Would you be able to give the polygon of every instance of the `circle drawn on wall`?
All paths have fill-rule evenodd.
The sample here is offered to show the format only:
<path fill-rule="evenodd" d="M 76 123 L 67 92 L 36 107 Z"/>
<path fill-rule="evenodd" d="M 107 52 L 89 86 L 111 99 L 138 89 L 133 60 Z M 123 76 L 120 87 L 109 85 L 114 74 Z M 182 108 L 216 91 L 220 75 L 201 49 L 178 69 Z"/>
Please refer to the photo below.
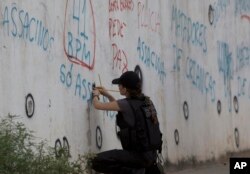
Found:
<path fill-rule="evenodd" d="M 214 10 L 212 6 L 213 5 L 209 5 L 208 17 L 210 25 L 212 25 L 214 21 Z"/>
<path fill-rule="evenodd" d="M 62 148 L 62 145 L 60 139 L 57 139 L 55 142 L 55 148 L 54 146 L 55 150 L 55 153 L 56 157 L 60 157 L 61 156 L 61 152 L 60 152 Z"/>
<path fill-rule="evenodd" d="M 188 120 L 189 114 L 188 102 L 187 104 L 186 100 L 183 105 L 183 111 L 185 119 Z"/>
<path fill-rule="evenodd" d="M 221 114 L 222 106 L 221 105 L 221 101 L 219 99 L 217 102 L 217 111 L 219 115 Z"/>
<path fill-rule="evenodd" d="M 239 145 L 240 137 L 238 128 L 235 128 L 234 132 L 235 138 L 235 143 L 237 148 L 239 148 Z"/>
<path fill-rule="evenodd" d="M 235 95 L 233 101 L 235 112 L 238 113 L 239 111 L 239 106 L 238 99 Z"/>
<path fill-rule="evenodd" d="M 100 127 L 98 126 L 97 125 L 96 132 L 96 147 L 97 145 L 98 149 L 101 149 L 102 145 L 102 132 Z"/>
<path fill-rule="evenodd" d="M 141 84 L 143 84 L 143 78 L 141 69 L 139 65 L 136 65 L 135 69 L 134 70 L 134 71 L 139 77 L 141 81 Z"/>
<path fill-rule="evenodd" d="M 66 153 L 64 154 L 68 157 L 71 157 L 70 152 L 70 148 L 69 143 L 66 137 L 64 135 L 63 140 L 63 147 Z"/>
<path fill-rule="evenodd" d="M 26 97 L 25 106 L 26 114 L 30 119 L 34 114 L 35 108 L 35 104 L 34 99 L 32 95 L 32 94 L 29 93 Z"/>
<path fill-rule="evenodd" d="M 177 129 L 175 129 L 174 134 L 175 142 L 177 146 L 179 143 L 179 133 Z"/>

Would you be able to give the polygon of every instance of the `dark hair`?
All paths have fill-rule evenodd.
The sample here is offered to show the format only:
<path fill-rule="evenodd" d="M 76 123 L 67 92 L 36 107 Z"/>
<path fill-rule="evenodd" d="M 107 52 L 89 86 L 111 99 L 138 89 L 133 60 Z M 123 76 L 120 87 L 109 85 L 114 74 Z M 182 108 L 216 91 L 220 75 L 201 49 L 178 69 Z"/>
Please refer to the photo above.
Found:
<path fill-rule="evenodd" d="M 142 100 L 144 101 L 144 105 L 145 105 L 150 108 L 149 110 L 151 113 L 151 119 L 155 125 L 156 123 L 157 125 L 158 121 L 157 114 L 153 103 L 151 99 L 147 96 L 142 93 L 141 83 L 138 83 L 136 89 L 131 89 L 127 88 L 127 90 L 129 94 L 129 98 L 133 99 L 137 99 Z"/>
<path fill-rule="evenodd" d="M 136 89 L 134 89 L 126 88 L 129 94 L 130 98 L 140 98 L 144 96 L 142 93 L 142 86 L 141 82 L 138 82 L 136 85 Z"/>

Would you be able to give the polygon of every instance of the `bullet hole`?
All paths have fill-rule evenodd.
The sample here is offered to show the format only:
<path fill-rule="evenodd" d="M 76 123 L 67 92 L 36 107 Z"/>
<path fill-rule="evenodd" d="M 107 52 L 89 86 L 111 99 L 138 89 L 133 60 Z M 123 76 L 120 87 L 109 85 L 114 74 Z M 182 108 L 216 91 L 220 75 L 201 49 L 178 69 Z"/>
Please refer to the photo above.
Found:
<path fill-rule="evenodd" d="M 51 108 L 51 100 L 49 98 L 49 108 Z"/>
<path fill-rule="evenodd" d="M 188 103 L 185 101 L 183 105 L 183 109 L 184 117 L 187 121 L 189 117 L 189 112 Z"/>
<path fill-rule="evenodd" d="M 180 144 L 179 143 L 179 133 L 177 129 L 174 131 L 174 136 L 176 145 Z"/>
<path fill-rule="evenodd" d="M 239 111 L 239 106 L 238 99 L 235 95 L 233 101 L 235 112 L 238 113 Z"/>
<path fill-rule="evenodd" d="M 222 106 L 221 105 L 221 101 L 219 99 L 217 102 L 217 111 L 219 115 L 221 114 Z"/>
<path fill-rule="evenodd" d="M 25 106 L 26 114 L 28 118 L 31 118 L 34 114 L 35 108 L 35 104 L 34 99 L 32 95 L 32 94 L 29 93 L 26 97 Z"/>
<path fill-rule="evenodd" d="M 239 148 L 239 145 L 240 137 L 238 128 L 235 128 L 234 132 L 235 140 L 236 147 Z"/>
<path fill-rule="evenodd" d="M 214 19 L 214 10 L 211 4 L 210 6 L 209 4 L 208 17 L 210 25 L 213 25 Z"/>

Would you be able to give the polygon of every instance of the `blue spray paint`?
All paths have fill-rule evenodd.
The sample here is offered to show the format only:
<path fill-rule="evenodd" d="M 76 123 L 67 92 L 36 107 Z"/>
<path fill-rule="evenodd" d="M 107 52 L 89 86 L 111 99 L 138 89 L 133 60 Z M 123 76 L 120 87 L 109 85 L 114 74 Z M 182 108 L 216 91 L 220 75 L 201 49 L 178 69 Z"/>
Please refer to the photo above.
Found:
<path fill-rule="evenodd" d="M 218 63 L 219 73 L 222 74 L 224 81 L 224 93 L 226 98 L 228 98 L 229 109 L 230 113 L 232 109 L 231 97 L 232 99 L 231 85 L 231 81 L 233 78 L 233 65 L 232 52 L 229 51 L 229 47 L 227 43 L 218 41 L 217 43 L 218 49 Z"/>
<path fill-rule="evenodd" d="M 90 23 L 87 18 L 87 5 L 86 0 L 73 0 L 73 4 L 72 13 L 68 12 L 69 16 L 67 21 L 68 21 L 67 25 L 71 25 L 72 30 L 68 30 L 66 36 L 66 41 L 65 45 L 68 58 L 72 60 L 73 62 L 77 62 L 88 66 L 89 67 L 93 68 L 94 57 L 93 56 L 94 53 L 90 51 L 91 49 L 91 40 L 92 42 L 91 34 L 86 31 L 86 25 Z M 72 26 L 76 26 L 76 32 L 72 27 Z"/>
<path fill-rule="evenodd" d="M 71 64 L 69 69 L 65 66 L 67 65 L 62 64 L 60 68 L 60 79 L 61 83 L 67 87 L 67 89 L 73 90 L 71 89 L 74 88 L 74 95 L 80 98 L 81 100 L 86 101 L 88 102 L 91 98 L 92 90 L 92 83 L 88 80 L 85 78 L 79 73 L 75 76 L 73 76 L 74 72 L 73 73 L 74 67 L 73 69 L 73 64 Z"/>
<path fill-rule="evenodd" d="M 236 72 L 238 72 L 242 70 L 242 69 L 250 66 L 250 48 L 245 46 L 238 46 L 236 51 L 237 55 L 236 64 Z"/>
<path fill-rule="evenodd" d="M 235 0 L 235 12 L 236 16 L 238 14 L 249 13 L 250 11 L 250 1 L 248 0 Z"/>
<path fill-rule="evenodd" d="M 213 4 L 213 18 L 214 16 L 213 22 L 213 26 L 216 27 L 216 25 L 223 14 L 223 13 L 225 14 L 227 8 L 230 4 L 230 0 L 219 0 Z"/>
<path fill-rule="evenodd" d="M 245 78 L 241 78 L 243 77 L 238 76 L 237 80 L 238 78 L 238 95 L 237 93 L 238 97 L 245 96 L 247 94 L 246 89 L 247 85 L 246 87 L 247 83 L 247 79 Z"/>
<path fill-rule="evenodd" d="M 9 36 L 11 36 L 15 38 L 19 38 L 25 41 L 27 41 L 35 44 L 41 48 L 45 51 L 49 51 L 51 49 L 52 45 L 54 42 L 54 38 L 50 33 L 50 32 L 43 23 L 44 22 L 31 16 L 30 15 L 29 13 L 17 8 L 15 3 L 13 3 L 11 8 L 7 6 L 5 7 L 3 15 L 3 22 L 2 22 L 5 33 Z"/>
<path fill-rule="evenodd" d="M 187 43 L 199 48 L 205 53 L 207 52 L 206 33 L 206 29 L 207 27 L 203 24 L 199 22 L 196 22 L 192 21 L 190 17 L 189 17 L 180 10 L 173 6 L 172 9 L 172 15 L 171 30 L 175 32 L 175 36 L 178 38 L 180 38 Z"/>
<path fill-rule="evenodd" d="M 174 44 L 173 46 L 175 58 L 174 61 L 173 70 L 179 72 L 180 72 L 180 68 L 181 70 L 180 65 L 180 60 L 184 57 L 183 54 L 183 50 L 179 48 L 176 48 L 178 47 Z"/>
<path fill-rule="evenodd" d="M 166 75 L 166 70 L 164 61 L 161 58 L 156 52 L 152 50 L 150 46 L 148 46 L 143 40 L 142 42 L 139 36 L 138 40 L 138 44 L 137 49 L 139 60 L 143 62 L 146 67 L 155 71 L 158 75 L 162 83 L 165 81 Z"/>
<path fill-rule="evenodd" d="M 208 72 L 200 65 L 193 59 L 189 57 L 187 57 L 186 62 L 186 78 L 192 82 L 193 86 L 194 86 L 203 94 L 210 96 L 211 100 L 211 102 L 215 102 L 216 96 L 215 90 L 216 88 L 216 83 L 214 79 L 210 73 Z"/>

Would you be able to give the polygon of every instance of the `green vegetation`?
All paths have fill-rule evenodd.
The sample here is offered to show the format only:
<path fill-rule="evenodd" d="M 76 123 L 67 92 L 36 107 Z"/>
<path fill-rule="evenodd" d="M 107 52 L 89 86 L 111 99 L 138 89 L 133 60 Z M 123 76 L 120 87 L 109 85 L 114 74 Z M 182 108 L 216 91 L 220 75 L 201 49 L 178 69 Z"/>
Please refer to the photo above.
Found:
<path fill-rule="evenodd" d="M 54 149 L 46 144 L 46 141 L 37 142 L 33 132 L 27 129 L 24 124 L 16 121 L 17 116 L 8 115 L 8 117 L 1 120 L 0 123 L 0 173 L 3 174 L 86 174 L 90 169 L 91 164 L 91 160 L 95 155 L 90 153 L 83 155 L 79 155 L 75 161 L 70 160 L 68 156 L 68 151 L 65 149 L 60 149 L 59 153 L 61 157 L 56 157 Z"/>

